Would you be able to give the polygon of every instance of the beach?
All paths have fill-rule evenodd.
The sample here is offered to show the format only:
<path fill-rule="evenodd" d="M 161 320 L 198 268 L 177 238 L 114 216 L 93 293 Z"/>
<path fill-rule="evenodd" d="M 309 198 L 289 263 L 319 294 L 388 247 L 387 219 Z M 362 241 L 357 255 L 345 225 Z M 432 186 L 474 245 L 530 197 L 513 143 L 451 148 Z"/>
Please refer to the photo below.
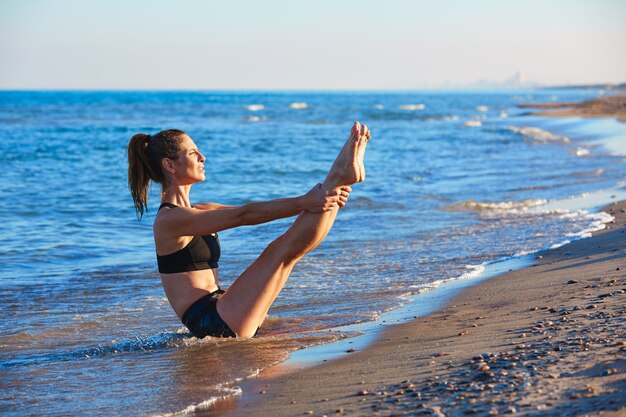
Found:
<path fill-rule="evenodd" d="M 259 379 L 244 381 L 241 399 L 220 404 L 212 413 L 231 416 L 332 416 L 450 416 L 511 414 L 538 416 L 626 416 L 626 263 L 626 201 L 616 201 L 602 210 L 615 218 L 591 237 L 533 254 L 533 265 L 510 271 L 467 288 L 436 312 L 401 324 L 389 326 L 376 341 L 364 349 L 350 349 L 339 358 L 316 366 L 294 370 L 276 368 L 260 374 Z M 519 105 L 523 108 L 567 108 L 567 111 L 542 113 L 538 115 L 574 117 L 623 117 L 623 96 L 590 100 L 580 103 Z M 601 107 L 608 101 L 613 108 Z"/>
<path fill-rule="evenodd" d="M 469 288 L 438 312 L 403 324 L 390 326 L 372 346 L 323 365 L 276 377 L 262 377 L 244 387 L 242 398 L 230 416 L 362 415 L 383 416 L 445 416 L 515 414 L 545 416 L 595 415 L 614 416 L 626 414 L 626 340 L 624 333 L 626 322 L 626 202 L 618 202 L 605 209 L 616 219 L 591 238 L 576 241 L 556 249 L 536 253 L 536 264 L 527 268 L 509 272 Z"/>
<path fill-rule="evenodd" d="M 618 321 L 619 313 L 600 308 L 621 299 L 620 293 L 599 304 L 588 299 L 559 301 L 560 292 L 584 288 L 594 278 L 610 279 L 611 274 L 574 278 L 585 284 L 542 286 L 526 275 L 538 273 L 551 254 L 535 260 L 536 252 L 583 238 L 604 227 L 611 217 L 599 209 L 612 202 L 624 200 L 625 126 L 612 119 L 549 118 L 530 115 L 517 104 L 590 101 L 600 93 L 584 89 L 489 92 L 286 92 L 162 91 L 95 92 L 53 91 L 0 92 L 0 149 L 7 167 L 0 198 L 17 203 L 1 207 L 0 306 L 4 319 L 0 324 L 0 409 L 5 416 L 39 415 L 166 416 L 194 414 L 321 415 L 342 411 L 356 415 L 406 413 L 421 404 L 454 416 L 453 400 L 463 412 L 519 407 L 518 413 L 536 406 L 555 407 L 555 400 L 541 397 L 527 408 L 515 397 L 484 406 L 488 398 L 504 398 L 498 377 L 508 378 L 519 398 L 543 384 L 527 365 L 553 357 L 530 357 L 558 338 L 547 324 L 546 335 L 532 333 L 537 320 L 560 320 L 561 308 L 581 307 L 562 317 L 579 320 L 582 313 L 610 312 Z M 375 133 L 365 158 L 367 180 L 357 185 L 325 241 L 297 265 L 255 339 L 237 340 L 192 337 L 171 309 L 158 277 L 151 226 L 160 198 L 158 187 L 150 195 L 150 213 L 138 223 L 127 187 L 125 148 L 131 135 L 168 126 L 185 129 L 212 162 L 205 165 L 207 181 L 194 187 L 192 200 L 238 205 L 300 194 L 324 178 L 354 119 L 366 122 Z M 221 232 L 220 284 L 225 288 L 293 221 L 286 219 L 262 225 Z M 520 358 L 502 375 L 503 356 L 472 359 L 486 353 L 515 352 Z M 571 381 L 565 355 L 549 382 Z M 488 281 L 489 277 L 536 263 L 541 265 Z M 489 366 L 484 380 L 474 376 L 478 365 Z M 619 377 L 617 363 L 601 381 Z M 554 300 L 536 298 L 549 289 L 556 293 Z M 596 395 L 608 403 L 610 384 Z M 600 295 L 622 287 L 618 286 L 593 288 Z M 583 336 L 610 340 L 595 330 Z M 593 352 L 608 343 L 590 340 Z M 468 376 L 485 386 L 467 386 Z M 567 270 L 578 276 L 582 266 Z M 444 379 L 455 387 L 437 385 Z M 560 356 L 570 351 L 565 342 Z M 586 310 L 590 302 L 600 307 Z"/>

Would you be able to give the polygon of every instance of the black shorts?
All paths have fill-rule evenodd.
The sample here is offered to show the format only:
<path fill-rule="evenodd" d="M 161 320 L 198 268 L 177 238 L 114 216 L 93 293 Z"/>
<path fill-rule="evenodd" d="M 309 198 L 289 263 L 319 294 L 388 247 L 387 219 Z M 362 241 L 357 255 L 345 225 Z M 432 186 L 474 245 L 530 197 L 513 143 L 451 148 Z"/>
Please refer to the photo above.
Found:
<path fill-rule="evenodd" d="M 201 298 L 192 304 L 182 316 L 182 323 L 189 329 L 193 336 L 199 338 L 203 338 L 207 336 L 220 337 L 238 337 L 222 319 L 219 314 L 216 307 L 217 301 L 224 291 L 219 289 Z"/>

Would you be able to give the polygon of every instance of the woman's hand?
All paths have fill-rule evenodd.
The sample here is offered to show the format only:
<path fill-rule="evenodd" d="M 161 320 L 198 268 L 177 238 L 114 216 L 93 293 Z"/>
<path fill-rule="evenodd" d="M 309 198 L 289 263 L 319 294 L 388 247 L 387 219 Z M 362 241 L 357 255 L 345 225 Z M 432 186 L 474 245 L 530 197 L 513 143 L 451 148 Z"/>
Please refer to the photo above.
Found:
<path fill-rule="evenodd" d="M 344 206 L 347 202 L 349 195 L 352 190 L 350 186 L 345 186 L 329 191 L 322 191 L 321 184 L 317 184 L 308 192 L 302 197 L 304 209 L 306 211 L 314 213 L 320 213 L 332 210 L 338 207 L 340 208 Z"/>

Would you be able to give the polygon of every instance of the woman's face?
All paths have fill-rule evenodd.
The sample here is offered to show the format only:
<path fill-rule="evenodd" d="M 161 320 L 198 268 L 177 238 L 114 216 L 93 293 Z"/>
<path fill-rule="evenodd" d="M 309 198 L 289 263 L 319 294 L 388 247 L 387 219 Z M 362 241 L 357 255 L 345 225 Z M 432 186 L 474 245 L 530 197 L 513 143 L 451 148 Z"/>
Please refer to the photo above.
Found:
<path fill-rule="evenodd" d="M 173 161 L 175 169 L 174 177 L 178 185 L 188 185 L 205 180 L 204 164 L 205 158 L 202 153 L 198 150 L 196 145 L 190 137 L 186 135 L 182 135 L 179 154 L 177 159 Z"/>

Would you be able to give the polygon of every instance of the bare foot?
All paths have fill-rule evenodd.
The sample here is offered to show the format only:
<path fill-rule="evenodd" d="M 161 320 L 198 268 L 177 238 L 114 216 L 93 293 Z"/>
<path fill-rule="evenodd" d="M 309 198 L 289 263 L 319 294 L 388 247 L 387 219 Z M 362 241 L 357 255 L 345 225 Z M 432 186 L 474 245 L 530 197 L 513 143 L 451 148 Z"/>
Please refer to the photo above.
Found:
<path fill-rule="evenodd" d="M 363 180 L 365 175 L 365 171 L 363 163 L 363 157 L 366 143 L 369 138 L 369 132 L 364 124 L 363 127 L 356 121 L 351 130 L 350 135 L 337 157 L 330 170 L 322 187 L 325 189 L 330 189 L 345 185 L 350 185 Z"/>
<path fill-rule="evenodd" d="M 369 130 L 365 124 L 362 124 L 360 131 L 360 138 L 357 147 L 357 159 L 359 166 L 359 183 L 365 180 L 365 175 L 364 156 L 367 144 L 371 136 L 371 134 Z"/>

